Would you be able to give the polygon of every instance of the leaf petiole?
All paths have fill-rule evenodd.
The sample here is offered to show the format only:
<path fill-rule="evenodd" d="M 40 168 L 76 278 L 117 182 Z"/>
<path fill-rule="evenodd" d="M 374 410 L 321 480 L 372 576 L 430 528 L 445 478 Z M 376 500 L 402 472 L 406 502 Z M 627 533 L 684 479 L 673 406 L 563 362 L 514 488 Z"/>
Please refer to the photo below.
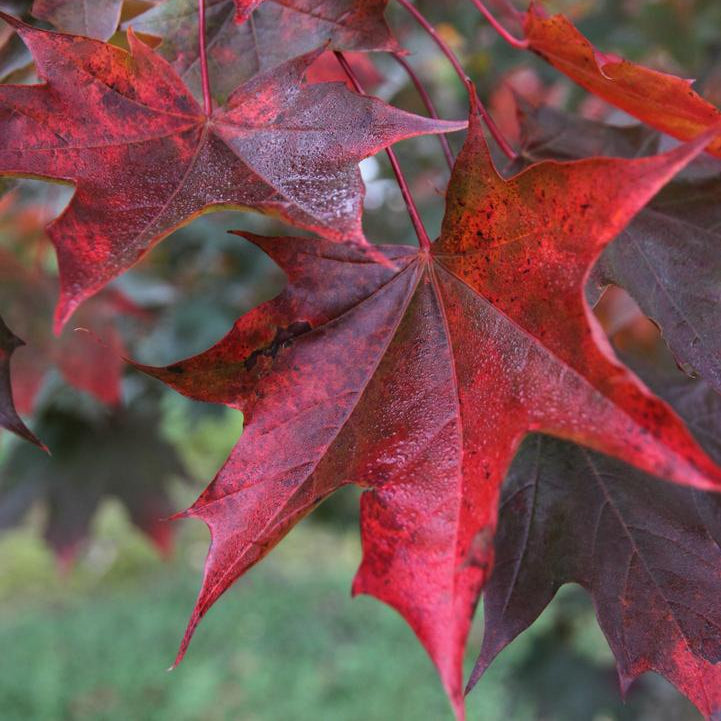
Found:
<path fill-rule="evenodd" d="M 529 45 L 528 39 L 521 40 L 515 37 L 499 23 L 496 19 L 485 6 L 482 0 L 470 0 L 472 2 L 498 34 L 501 37 L 511 46 L 518 49 L 527 49 Z"/>
<path fill-rule="evenodd" d="M 213 111 L 207 59 L 206 34 L 205 0 L 198 0 L 199 29 L 199 48 L 201 71 L 202 88 L 205 114 L 210 117 Z"/>
<path fill-rule="evenodd" d="M 430 116 L 435 119 L 439 118 L 431 97 L 412 67 L 402 56 L 397 53 L 391 53 L 392 57 L 404 70 L 413 84 Z M 449 168 L 452 170 L 455 159 L 449 143 L 445 135 L 439 133 L 437 136 L 440 143 Z"/>
<path fill-rule="evenodd" d="M 431 242 L 411 193 L 407 182 L 403 174 L 394 151 L 388 146 L 386 151 L 415 231 L 418 238 L 420 248 L 426 251 L 430 250 Z M 341 51 L 334 51 L 334 55 L 357 92 L 362 95 L 366 94 L 352 68 Z"/>

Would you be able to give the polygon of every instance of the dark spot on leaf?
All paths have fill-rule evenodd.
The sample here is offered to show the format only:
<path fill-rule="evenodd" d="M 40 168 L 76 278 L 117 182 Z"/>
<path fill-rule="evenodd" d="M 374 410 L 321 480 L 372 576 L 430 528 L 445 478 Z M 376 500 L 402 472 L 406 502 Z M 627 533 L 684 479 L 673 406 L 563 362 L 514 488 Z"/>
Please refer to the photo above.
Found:
<path fill-rule="evenodd" d="M 278 328 L 275 336 L 272 342 L 263 348 L 256 350 L 245 360 L 244 365 L 247 370 L 251 370 L 257 363 L 258 357 L 262 356 L 275 358 L 280 349 L 289 347 L 297 336 L 301 335 L 311 330 L 311 325 L 306 321 L 297 321 L 284 328 Z"/>

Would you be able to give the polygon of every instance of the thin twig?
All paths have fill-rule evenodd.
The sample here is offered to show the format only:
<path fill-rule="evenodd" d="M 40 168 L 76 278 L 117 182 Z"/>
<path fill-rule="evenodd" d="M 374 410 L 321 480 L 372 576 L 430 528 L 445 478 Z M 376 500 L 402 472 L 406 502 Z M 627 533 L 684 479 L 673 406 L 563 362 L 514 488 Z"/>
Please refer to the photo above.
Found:
<path fill-rule="evenodd" d="M 199 22 L 199 45 L 201 72 L 202 87 L 205 115 L 210 116 L 213 110 L 207 59 L 206 42 L 205 0 L 199 0 L 198 6 Z"/>
<path fill-rule="evenodd" d="M 527 39 L 521 40 L 515 37 L 499 23 L 496 19 L 485 6 L 482 0 L 471 0 L 471 1 L 501 37 L 511 46 L 520 49 L 526 49 L 530 46 Z"/>
<path fill-rule="evenodd" d="M 400 66 L 404 69 L 417 91 L 430 116 L 435 119 L 439 118 L 431 97 L 412 67 L 402 56 L 397 53 L 392 53 L 392 56 Z M 443 133 L 437 135 L 450 170 L 452 170 L 454 163 L 454 156 L 447 138 Z"/>
<path fill-rule="evenodd" d="M 394 152 L 389 146 L 386 151 L 405 203 L 421 249 L 426 251 L 430 250 L 431 242 L 407 183 Z M 334 51 L 335 56 L 349 79 L 358 93 L 365 96 L 365 92 L 353 70 L 342 52 Z"/>
<path fill-rule="evenodd" d="M 433 40 L 449 61 L 462 82 L 465 84 L 467 75 L 463 67 L 455 54 L 449 46 L 438 33 L 431 23 L 424 17 L 412 3 L 407 0 L 397 0 Z"/>
<path fill-rule="evenodd" d="M 469 80 L 467 74 L 454 52 L 422 14 L 418 11 L 416 7 L 407 0 L 397 0 L 410 14 L 433 40 L 452 65 L 456 73 L 465 86 Z M 479 111 L 489 130 L 502 152 L 511 160 L 516 160 L 518 156 L 504 136 L 479 99 Z"/>

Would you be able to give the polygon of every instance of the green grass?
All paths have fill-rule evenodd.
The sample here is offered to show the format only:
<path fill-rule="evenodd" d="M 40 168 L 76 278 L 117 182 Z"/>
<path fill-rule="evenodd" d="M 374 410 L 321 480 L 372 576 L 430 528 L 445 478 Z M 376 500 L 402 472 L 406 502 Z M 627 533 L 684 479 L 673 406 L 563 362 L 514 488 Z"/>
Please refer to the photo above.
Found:
<path fill-rule="evenodd" d="M 196 594 L 207 544 L 207 533 L 201 523 L 182 522 L 176 559 L 162 564 L 141 537 L 131 530 L 119 507 L 110 502 L 101 513 L 93 542 L 73 570 L 62 576 L 38 536 L 39 515 L 25 527 L 0 539 L 0 721 L 453 721 L 433 667 L 407 625 L 391 609 L 368 597 L 350 598 L 349 587 L 360 556 L 356 530 L 342 532 L 336 527 L 304 522 L 268 558 L 231 589 L 204 618 L 183 664 L 168 673 Z M 658 716 L 666 701 L 652 700 L 648 714 L 621 715 L 607 648 L 586 604 L 574 647 L 579 654 L 563 665 L 563 647 L 553 647 L 532 676 L 522 677 L 525 660 L 564 611 L 556 601 L 539 621 L 499 657 L 469 698 L 469 721 L 648 721 L 695 719 L 699 716 L 680 711 Z M 609 682 L 590 706 L 586 693 L 598 677 L 577 676 L 579 657 L 608 668 Z M 551 681 L 561 689 L 549 695 L 557 708 L 551 713 L 533 711 Z M 469 667 L 481 642 L 477 620 L 469 645 Z M 584 708 L 583 718 L 560 707 Z"/>
<path fill-rule="evenodd" d="M 128 530 L 119 523 L 117 509 L 109 508 L 99 538 L 71 575 L 59 577 L 44 549 L 28 529 L 7 536 L 0 544 L 0 716 L 3 721 L 314 721 L 387 721 L 391 719 L 451 720 L 451 713 L 429 660 L 405 623 L 391 610 L 371 598 L 350 599 L 349 588 L 359 551 L 354 537 L 306 523 L 222 599 L 202 623 L 184 663 L 168 672 L 196 592 L 206 542 L 199 527 L 185 528 L 176 561 L 160 565 L 137 536 L 126 541 Z M 472 702 L 476 717 L 489 721 L 504 720 L 502 669 L 496 669 Z"/>

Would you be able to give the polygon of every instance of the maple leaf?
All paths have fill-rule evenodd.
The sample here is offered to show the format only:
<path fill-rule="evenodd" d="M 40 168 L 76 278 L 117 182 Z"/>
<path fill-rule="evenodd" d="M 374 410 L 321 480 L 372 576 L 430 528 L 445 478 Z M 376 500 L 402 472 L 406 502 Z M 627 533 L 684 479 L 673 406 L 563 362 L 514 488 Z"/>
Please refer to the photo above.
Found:
<path fill-rule="evenodd" d="M 172 531 L 166 520 L 172 506 L 168 487 L 173 479 L 187 480 L 187 473 L 173 446 L 160 435 L 158 417 L 141 408 L 117 408 L 104 416 L 91 418 L 59 408 L 50 408 L 39 421 L 39 428 L 53 450 L 53 457 L 27 452 L 24 446 L 17 446 L 3 465 L 0 483 L 0 530 L 13 527 L 20 523 L 32 505 L 40 501 L 46 505 L 45 538 L 63 564 L 71 563 L 89 534 L 92 520 L 102 501 L 110 497 L 117 499 L 125 508 L 132 523 L 152 541 L 161 553 L 166 554 L 172 550 Z"/>
<path fill-rule="evenodd" d="M 27 427 L 19 416 L 14 403 L 11 384 L 11 371 L 10 366 L 12 353 L 25 343 L 12 333 L 0 316 L 0 426 L 44 449 L 44 446 L 35 435 Z"/>
<path fill-rule="evenodd" d="M 524 30 L 530 49 L 583 88 L 653 127 L 680 139 L 688 140 L 721 121 L 721 111 L 698 95 L 691 87 L 693 81 L 649 69 L 614 55 L 601 53 L 562 14 L 549 17 L 533 2 L 525 16 Z M 708 152 L 721 157 L 721 137 L 709 143 Z"/>
<path fill-rule="evenodd" d="M 46 21 L 59 30 L 102 40 L 108 40 L 115 32 L 119 23 L 123 0 L 95 0 L 91 3 L 85 2 L 78 3 L 74 0 L 34 0 L 32 11 L 34 17 Z"/>
<path fill-rule="evenodd" d="M 537 618 L 563 584 L 575 581 L 592 595 L 600 625 L 615 656 L 624 693 L 636 677 L 651 669 L 665 676 L 709 718 L 717 719 L 721 713 L 721 614 L 718 604 L 721 557 L 721 496 L 666 484 L 617 460 L 562 440 L 536 435 L 527 439 L 513 464 L 504 486 L 496 548 L 496 565 L 484 594 L 485 626 L 482 651 L 471 678 L 471 687 L 500 652 Z M 721 463 L 721 398 L 707 383 L 666 379 L 659 388 L 674 404 L 712 457 Z"/>
<path fill-rule="evenodd" d="M 357 163 L 402 138 L 462 129 L 467 123 L 427 119 L 390 107 L 378 99 L 358 96 L 339 83 L 302 85 L 302 75 L 321 50 L 289 62 L 238 87 L 226 105 L 207 117 L 170 66 L 128 31 L 130 52 L 91 39 L 39 30 L 0 14 L 14 26 L 33 52 L 44 86 L 0 86 L 0 173 L 62 179 L 73 182 L 77 189 L 66 211 L 47 228 L 58 254 L 62 290 L 56 312 L 56 328 L 60 328 L 80 302 L 132 265 L 163 237 L 203 212 L 228 207 L 260 210 L 338 241 L 366 244 L 361 227 L 363 185 Z"/>
<path fill-rule="evenodd" d="M 265 2 L 245 24 L 239 25 L 235 23 L 235 6 L 233 0 L 209 0 L 206 10 L 206 32 L 209 73 L 214 96 L 222 101 L 239 84 L 286 61 L 330 42 L 332 49 L 343 51 L 401 51 L 383 16 L 388 0 L 290 0 Z M 130 21 L 128 25 L 138 32 L 162 38 L 158 52 L 167 59 L 198 98 L 202 97 L 198 25 L 197 0 L 167 0 Z"/>
<path fill-rule="evenodd" d="M 369 593 L 395 607 L 411 625 L 434 661 L 459 718 L 464 716 L 461 679 L 463 650 L 478 593 L 491 569 L 498 491 L 516 449 L 528 431 L 543 430 L 575 440 L 682 483 L 708 488 L 721 483 L 721 473 L 695 443 L 677 416 L 616 360 L 583 299 L 583 284 L 598 254 L 659 187 L 702 149 L 704 140 L 664 155 L 636 160 L 598 159 L 565 164 L 542 162 L 506 182 L 496 173 L 474 111 L 468 137 L 452 175 L 441 237 L 428 251 L 402 245 L 381 248 L 395 268 L 368 261 L 356 248 L 320 240 L 270 239 L 244 234 L 277 262 L 290 278 L 284 294 L 239 319 L 227 336 L 207 352 L 164 368 L 138 367 L 190 397 L 242 408 L 247 423 L 243 436 L 210 486 L 183 516 L 201 518 L 210 528 L 212 540 L 200 594 L 178 656 L 179 662 L 201 617 L 234 580 L 263 557 L 297 522 L 336 489 L 351 482 L 366 488 L 360 508 L 364 558 L 353 585 L 354 593 Z"/>
<path fill-rule="evenodd" d="M 628 291 L 646 314 L 660 327 L 667 343 L 679 363 L 700 373 L 721 393 L 721 319 L 717 310 L 721 305 L 721 256 L 718 251 L 721 243 L 721 164 L 714 158 L 706 156 L 694 162 L 681 176 L 670 183 L 647 205 L 602 254 L 592 278 L 596 285 L 616 284 Z M 521 110 L 524 154 L 533 159 L 563 158 L 610 154 L 628 157 L 655 151 L 660 139 L 656 133 L 642 127 L 613 127 L 563 114 L 550 109 L 532 110 L 526 107 Z"/>

